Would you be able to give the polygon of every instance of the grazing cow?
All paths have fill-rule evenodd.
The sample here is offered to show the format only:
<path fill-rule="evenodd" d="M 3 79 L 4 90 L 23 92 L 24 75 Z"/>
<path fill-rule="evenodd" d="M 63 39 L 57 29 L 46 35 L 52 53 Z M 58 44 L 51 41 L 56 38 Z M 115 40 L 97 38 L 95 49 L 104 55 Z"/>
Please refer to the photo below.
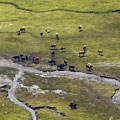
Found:
<path fill-rule="evenodd" d="M 65 47 L 61 47 L 60 50 L 65 50 L 66 48 Z"/>
<path fill-rule="evenodd" d="M 85 44 L 83 47 L 83 51 L 87 51 L 87 46 Z"/>
<path fill-rule="evenodd" d="M 78 28 L 78 29 L 82 29 L 82 25 L 81 24 Z"/>
<path fill-rule="evenodd" d="M 21 62 L 25 62 L 26 59 L 24 58 L 26 57 L 22 57 L 21 60 Z"/>
<path fill-rule="evenodd" d="M 50 45 L 50 47 L 56 47 L 56 44 L 52 44 L 54 45 Z"/>
<path fill-rule="evenodd" d="M 64 65 L 67 66 L 67 60 L 64 60 Z"/>
<path fill-rule="evenodd" d="M 1 85 L 0 88 L 7 88 L 9 86 L 7 85 Z"/>
<path fill-rule="evenodd" d="M 41 31 L 40 33 L 41 37 L 43 34 Z"/>
<path fill-rule="evenodd" d="M 79 51 L 79 57 L 81 57 L 81 55 L 85 56 L 83 55 L 87 52 L 85 51 Z"/>
<path fill-rule="evenodd" d="M 80 33 L 82 30 L 82 25 L 81 24 L 78 28 Z"/>
<path fill-rule="evenodd" d="M 57 70 L 60 71 L 64 71 L 65 64 L 61 64 L 57 65 Z"/>
<path fill-rule="evenodd" d="M 48 29 L 44 30 L 48 33 L 50 33 L 50 30 Z"/>
<path fill-rule="evenodd" d="M 39 57 L 33 57 L 33 60 L 32 60 L 34 64 L 38 64 L 39 62 Z"/>
<path fill-rule="evenodd" d="M 56 39 L 59 40 L 59 35 L 56 31 Z"/>
<path fill-rule="evenodd" d="M 24 56 L 21 52 L 20 57 L 21 58 Z"/>
<path fill-rule="evenodd" d="M 14 61 L 15 62 L 21 61 L 20 60 L 20 56 L 14 56 L 12 57 Z"/>
<path fill-rule="evenodd" d="M 63 71 L 65 66 L 67 66 L 67 62 L 68 61 L 64 60 L 64 64 L 61 64 L 57 65 L 57 70 L 62 71 Z"/>
<path fill-rule="evenodd" d="M 66 48 L 65 47 L 61 47 L 60 50 L 65 50 Z"/>
<path fill-rule="evenodd" d="M 70 103 L 69 105 L 71 109 L 76 109 L 76 105 L 78 104 L 75 103 Z"/>
<path fill-rule="evenodd" d="M 21 34 L 19 29 L 17 32 L 18 37 L 20 34 Z"/>
<path fill-rule="evenodd" d="M 61 112 L 60 113 L 61 116 L 66 116 L 66 114 Z"/>
<path fill-rule="evenodd" d="M 52 65 L 56 65 L 56 61 L 54 60 L 49 60 L 48 62 L 52 67 Z"/>
<path fill-rule="evenodd" d="M 69 71 L 75 71 L 74 68 L 75 70 L 75 66 L 69 66 Z"/>
<path fill-rule="evenodd" d="M 93 70 L 93 65 L 91 63 L 87 63 L 86 66 L 86 70 L 91 71 Z"/>
<path fill-rule="evenodd" d="M 104 55 L 102 53 L 104 52 L 102 50 L 98 50 L 99 55 L 102 56 Z"/>
<path fill-rule="evenodd" d="M 25 27 L 21 28 L 20 27 L 20 32 L 21 32 L 25 33 Z"/>
<path fill-rule="evenodd" d="M 29 56 L 25 55 L 25 60 L 28 61 L 28 57 Z"/>
<path fill-rule="evenodd" d="M 61 47 L 61 49 L 60 47 L 61 53 L 66 52 L 65 48 L 66 49 L 65 47 Z"/>
<path fill-rule="evenodd" d="M 55 52 L 51 52 L 51 57 L 54 57 L 55 56 Z"/>

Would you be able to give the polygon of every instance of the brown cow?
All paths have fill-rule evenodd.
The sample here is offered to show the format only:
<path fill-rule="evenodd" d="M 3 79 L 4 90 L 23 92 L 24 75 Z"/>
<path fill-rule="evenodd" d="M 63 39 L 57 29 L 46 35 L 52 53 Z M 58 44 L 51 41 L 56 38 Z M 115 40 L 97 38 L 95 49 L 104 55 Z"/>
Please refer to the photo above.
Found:
<path fill-rule="evenodd" d="M 33 60 L 32 60 L 34 64 L 38 64 L 39 62 L 39 57 L 33 57 Z"/>
<path fill-rule="evenodd" d="M 81 57 L 81 55 L 85 56 L 83 55 L 87 52 L 85 51 L 79 51 L 79 57 Z"/>

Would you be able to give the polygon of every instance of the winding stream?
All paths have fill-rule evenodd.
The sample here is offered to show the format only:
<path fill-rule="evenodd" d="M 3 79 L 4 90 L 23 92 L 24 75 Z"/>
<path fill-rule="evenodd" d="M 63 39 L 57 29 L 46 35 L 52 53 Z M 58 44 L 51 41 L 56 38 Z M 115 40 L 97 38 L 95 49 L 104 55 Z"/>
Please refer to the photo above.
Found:
<path fill-rule="evenodd" d="M 19 72 L 14 78 L 13 80 L 14 84 L 10 87 L 12 88 L 8 90 L 8 98 L 13 102 L 18 105 L 23 107 L 31 113 L 32 117 L 33 120 L 36 120 L 36 115 L 35 111 L 23 103 L 16 99 L 15 94 L 15 92 L 17 87 L 18 81 L 22 76 L 24 72 L 23 68 L 20 66 L 19 66 L 18 70 L 19 68 Z"/>
<path fill-rule="evenodd" d="M 8 98 L 13 102 L 18 105 L 23 107 L 30 112 L 32 116 L 32 120 L 37 120 L 36 114 L 34 110 L 23 103 L 16 99 L 15 94 L 16 89 L 18 84 L 18 80 L 21 78 L 25 71 L 26 72 L 33 73 L 37 75 L 39 75 L 43 77 L 65 77 L 73 79 L 78 79 L 82 80 L 81 79 L 85 80 L 86 79 L 90 79 L 94 81 L 99 81 L 104 82 L 110 84 L 114 86 L 117 86 L 119 89 L 117 89 L 112 97 L 112 101 L 118 106 L 120 107 L 120 83 L 118 80 L 109 78 L 101 77 L 96 75 L 83 73 L 82 72 L 78 72 L 62 71 L 46 72 L 44 72 L 37 70 L 33 68 L 28 67 L 24 67 L 19 65 L 6 60 L 1 60 L 0 63 L 0 67 L 8 67 L 15 68 L 19 70 L 18 74 L 14 77 L 13 82 L 15 83 L 10 87 L 12 88 L 8 90 Z"/>
<path fill-rule="evenodd" d="M 78 13 L 82 13 L 86 14 L 84 13 L 89 14 L 100 14 L 113 13 L 120 13 L 120 9 L 113 10 L 103 11 L 104 12 L 100 11 L 80 11 L 68 9 L 58 8 L 59 9 L 54 9 L 43 11 L 36 11 L 31 9 L 23 8 L 16 4 L 11 2 L 0 2 L 0 4 L 6 4 L 14 6 L 16 9 L 27 11 L 36 13 L 40 13 L 51 12 L 58 11 L 71 12 Z"/>

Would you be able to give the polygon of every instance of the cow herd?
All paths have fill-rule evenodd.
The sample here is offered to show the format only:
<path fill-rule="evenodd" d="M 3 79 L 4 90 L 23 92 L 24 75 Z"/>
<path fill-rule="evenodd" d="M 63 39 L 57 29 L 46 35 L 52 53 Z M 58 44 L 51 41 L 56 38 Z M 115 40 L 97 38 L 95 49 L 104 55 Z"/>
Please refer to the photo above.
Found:
<path fill-rule="evenodd" d="M 25 33 L 26 31 L 25 30 L 25 26 L 24 26 L 18 30 L 17 33 L 18 36 L 22 34 L 20 33 Z"/>
<path fill-rule="evenodd" d="M 39 57 L 31 57 L 33 58 L 29 57 L 27 56 L 29 55 L 23 55 L 22 53 L 19 55 L 13 56 L 12 58 L 13 62 L 22 62 L 31 61 L 35 64 L 38 64 L 39 62 Z"/>
<path fill-rule="evenodd" d="M 14 62 L 24 62 L 29 60 L 29 59 L 27 55 L 23 55 L 21 54 L 17 56 L 13 56 L 12 58 Z M 86 55 L 87 50 L 87 46 L 85 45 L 83 45 L 83 50 L 79 51 L 79 55 L 77 56 L 82 57 L 84 57 L 85 53 Z M 67 66 L 67 62 L 66 60 L 66 64 L 64 60 L 64 64 L 61 64 L 57 65 L 57 69 L 60 70 L 64 70 L 64 67 Z M 93 65 L 91 63 L 87 63 L 86 66 L 86 70 L 91 71 L 93 70 Z M 26 31 L 25 27 L 20 28 L 17 32 L 17 35 L 20 35 L 21 33 L 25 33 Z M 34 57 L 31 59 L 34 64 L 38 64 L 39 62 L 39 57 Z M 48 64 L 52 66 L 52 65 L 56 65 L 56 60 L 52 59 L 48 61 Z M 51 46 L 50 44 L 51 50 L 56 50 L 56 44 L 52 44 Z M 60 49 L 62 54 L 63 51 L 64 52 L 66 52 L 66 47 L 61 47 Z M 55 57 L 56 54 L 55 51 L 52 51 L 51 54 L 51 58 Z M 83 31 L 83 28 L 81 24 L 78 28 L 80 33 L 81 32 Z M 57 40 L 61 39 L 59 37 L 59 33 L 56 32 L 55 35 Z M 101 56 L 103 56 L 103 52 L 102 50 L 98 50 L 98 54 Z M 74 71 L 75 66 L 69 66 L 69 70 L 72 71 Z M 50 30 L 48 29 L 45 30 L 46 33 L 50 33 Z M 43 32 L 40 32 L 40 36 L 42 37 L 43 36 Z"/>

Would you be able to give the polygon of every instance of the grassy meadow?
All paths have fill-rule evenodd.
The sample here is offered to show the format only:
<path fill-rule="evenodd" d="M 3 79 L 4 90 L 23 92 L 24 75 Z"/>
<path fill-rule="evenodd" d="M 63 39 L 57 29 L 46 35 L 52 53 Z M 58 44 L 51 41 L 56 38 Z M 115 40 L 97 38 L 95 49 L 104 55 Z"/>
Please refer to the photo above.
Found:
<path fill-rule="evenodd" d="M 68 0 L 63 2 L 62 0 L 58 1 L 50 0 L 45 1 L 39 0 L 35 1 L 31 0 L 24 2 L 17 0 L 18 1 L 12 0 L 0 0 L 0 12 L 1 10 L 0 19 L 0 25 L 1 29 L 0 34 L 0 54 L 6 58 L 10 58 L 14 55 L 19 55 L 19 53 L 28 54 L 28 56 L 36 56 L 40 57 L 40 64 L 36 67 L 41 70 L 47 69 L 48 64 L 47 62 L 51 59 L 50 55 L 51 51 L 49 46 L 56 43 L 57 47 L 56 55 L 54 59 L 57 60 L 57 64 L 63 63 L 64 59 L 68 61 L 68 65 L 75 65 L 77 70 L 86 72 L 85 67 L 86 63 L 90 62 L 92 64 L 100 62 L 106 62 L 110 63 L 118 62 L 120 58 L 119 53 L 120 43 L 119 39 L 120 35 L 119 33 L 120 29 L 120 19 L 119 12 L 113 13 L 112 12 L 108 13 L 101 13 L 109 11 L 116 10 L 120 8 L 118 0 L 105 0 L 99 1 L 95 0 L 87 1 L 83 1 L 79 2 L 78 0 Z M 84 58 L 78 57 L 79 52 L 82 48 L 83 45 L 87 45 L 87 52 Z M 18 37 L 16 31 L 22 27 L 22 26 L 26 26 L 26 33 L 19 36 Z M 106 71 L 102 70 L 102 71 L 99 70 L 99 66 L 94 65 L 95 70 L 94 72 L 95 74 L 106 75 Z M 99 56 L 97 50 L 102 48 L 104 56 Z M 60 40 L 55 40 L 55 32 L 59 32 Z M 110 72 L 110 76 L 115 77 L 120 77 L 120 75 L 116 75 L 120 73 L 118 70 L 113 76 Z M 66 47 L 66 52 L 62 53 L 61 54 L 60 47 Z M 78 28 L 80 24 L 83 25 L 83 31 L 79 32 Z M 13 5 L 2 3 L 7 2 L 16 4 L 18 9 Z M 46 29 L 51 29 L 49 34 L 45 32 Z M 40 36 L 39 32 L 43 32 L 43 37 Z M 94 13 L 87 13 L 88 11 L 92 11 Z M 104 67 L 108 69 L 108 73 L 111 68 Z M 78 12 L 85 11 L 86 13 L 80 13 Z M 24 8 L 26 10 L 21 10 L 20 8 Z M 34 11 L 25 11 L 30 9 Z M 98 14 L 95 12 L 102 12 Z M 65 8 L 68 11 L 64 11 Z M 47 67 L 43 67 L 44 64 Z"/>
<path fill-rule="evenodd" d="M 6 99 L 7 94 L 3 92 L 0 92 L 0 120 L 30 120 L 31 118 L 31 116 L 28 111 L 27 111 L 23 108 L 16 105 L 9 100 L 8 99 L 7 97 Z"/>
<path fill-rule="evenodd" d="M 20 88 L 16 91 L 16 95 L 19 100 L 23 101 L 32 107 L 47 106 L 56 107 L 58 111 L 65 113 L 66 115 L 65 117 L 61 117 L 57 116 L 51 111 L 47 109 L 42 109 L 37 111 L 38 120 L 47 120 L 45 119 L 54 120 L 109 120 L 111 116 L 114 120 L 120 120 L 120 109 L 116 107 L 110 99 L 113 94 L 116 87 L 114 87 L 105 83 L 101 82 L 97 82 L 89 80 L 80 80 L 76 79 L 58 78 L 57 77 L 53 78 L 36 76 L 34 74 L 30 74 L 26 73 L 24 77 L 25 77 L 24 81 L 21 81 L 23 85 L 28 86 L 37 85 L 43 90 L 49 90 L 49 92 L 45 94 L 32 94 L 32 92 L 27 92 L 29 91 L 25 88 Z M 69 104 L 70 102 L 77 103 L 77 109 L 73 110 L 70 109 Z M 57 90 L 59 89 L 68 93 L 66 94 L 57 94 L 50 91 L 54 90 Z"/>
<path fill-rule="evenodd" d="M 3 90 L 0 85 L 0 120 L 30 120 L 31 118 L 31 116 L 29 112 L 22 107 L 20 107 L 17 105 L 13 103 L 8 99 L 7 94 L 7 90 L 11 88 L 10 87 L 9 84 L 5 89 L 5 91 L 3 91 Z M 12 80 L 16 73 L 17 73 L 15 69 L 8 68 L 4 68 L 0 67 L 0 75 L 2 75 L 2 77 L 7 76 L 8 78 L 8 82 L 10 78 L 11 81 Z"/>
<path fill-rule="evenodd" d="M 55 43 L 57 47 L 56 54 L 54 58 L 57 62 L 57 64 L 62 64 L 64 60 L 68 60 L 68 65 L 75 65 L 77 71 L 81 71 L 89 73 L 84 66 L 88 63 L 92 63 L 94 68 L 93 74 L 103 75 L 120 79 L 120 65 L 111 66 L 107 65 L 103 66 L 100 66 L 96 63 L 113 63 L 120 62 L 120 39 L 120 12 L 111 12 L 116 10 L 120 10 L 120 0 L 91 0 L 87 1 L 83 0 L 82 1 L 78 0 L 0 0 L 0 55 L 10 60 L 12 56 L 22 53 L 30 57 L 37 56 L 41 59 L 39 64 L 33 64 L 32 62 L 20 63 L 27 66 L 31 66 L 35 67 L 40 70 L 47 70 L 54 69 L 48 65 L 48 62 L 51 58 L 50 52 L 51 53 L 50 45 Z M 105 120 L 109 120 L 110 118 L 113 120 L 120 120 L 120 109 L 115 106 L 112 102 L 110 98 L 113 94 L 116 88 L 111 86 L 104 83 L 99 83 L 88 80 L 83 81 L 75 79 L 75 80 L 63 78 L 43 78 L 30 74 L 25 74 L 25 79 L 22 83 L 27 86 L 31 86 L 37 84 L 41 89 L 48 90 L 53 90 L 60 89 L 67 92 L 73 94 L 61 95 L 50 92 L 44 95 L 40 94 L 34 96 L 25 89 L 23 88 L 17 90 L 16 95 L 19 99 L 32 106 L 32 107 L 46 105 L 55 107 L 61 112 L 65 112 L 66 117 L 59 117 L 54 114 L 49 110 L 45 109 L 37 111 L 38 120 Z M 1 106 L 4 102 L 7 107 L 1 107 L 0 114 L 0 120 L 30 120 L 30 116 L 28 112 L 24 111 L 24 109 L 15 105 L 8 100 L 5 93 L 0 92 L 0 104 Z M 78 54 L 80 50 L 82 50 L 83 45 L 87 45 L 87 52 L 84 57 L 79 57 Z M 74 102 L 78 103 L 77 110 L 70 110 L 69 106 L 68 106 L 70 102 Z M 11 69 L 5 69 L 1 68 L 0 71 L 1 74 L 5 74 L 7 70 L 7 75 L 11 78 L 14 76 L 10 74 Z M 16 32 L 23 26 L 27 27 L 26 28 L 26 33 L 22 33 L 19 37 Z M 99 56 L 97 51 L 100 49 L 103 50 L 103 56 Z M 79 25 L 83 25 L 83 31 L 80 33 L 78 29 Z M 61 53 L 60 47 L 66 47 L 66 52 Z M 60 39 L 56 41 L 55 34 L 58 31 Z M 44 79 L 48 79 L 48 84 L 44 83 Z M 50 33 L 45 32 L 46 29 L 50 29 Z M 40 36 L 40 32 L 43 32 L 43 37 Z M 9 114 L 4 113 L 6 110 Z M 68 70 L 68 67 L 65 68 Z"/>

